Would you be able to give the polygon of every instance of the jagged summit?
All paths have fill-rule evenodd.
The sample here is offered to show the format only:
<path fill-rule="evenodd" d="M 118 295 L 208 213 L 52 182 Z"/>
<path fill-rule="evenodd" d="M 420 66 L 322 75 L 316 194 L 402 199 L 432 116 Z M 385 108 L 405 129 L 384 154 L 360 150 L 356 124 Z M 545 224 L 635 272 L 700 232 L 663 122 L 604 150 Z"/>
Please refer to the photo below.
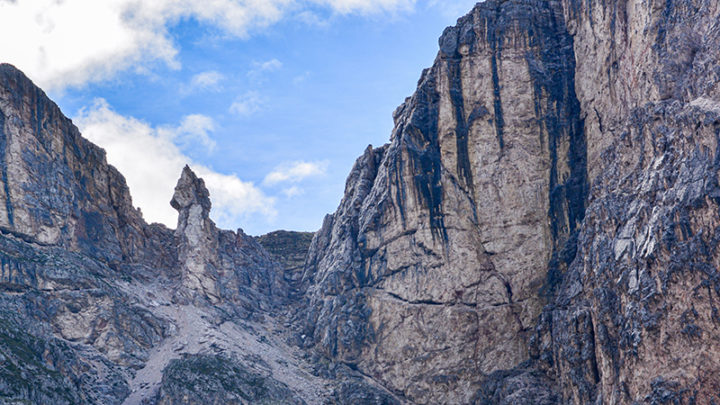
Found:
<path fill-rule="evenodd" d="M 32 81 L 19 69 L 13 65 L 8 63 L 0 63 L 0 75 L 2 75 L 5 80 L 12 78 L 17 82 L 28 82 L 32 83 Z M 5 81 L 4 85 L 7 86 L 10 82 Z"/>
<path fill-rule="evenodd" d="M 237 378 L 238 387 L 212 393 L 226 404 L 243 397 L 248 381 L 265 386 L 261 399 L 284 403 L 313 403 L 325 384 L 299 369 L 300 365 L 275 337 L 262 333 L 268 326 L 259 323 L 267 313 L 284 304 L 288 293 L 281 266 L 249 236 L 218 230 L 208 216 L 211 205 L 205 184 L 187 166 L 181 175 L 172 204 L 179 212 L 179 227 L 174 232 L 159 224 L 148 225 L 133 206 L 124 177 L 107 162 L 103 150 L 85 139 L 54 103 L 21 72 L 7 64 L 0 66 L 0 288 L 0 403 L 73 404 L 139 404 L 144 401 L 171 402 L 188 396 L 183 390 L 193 383 L 189 375 L 197 362 L 228 365 Z M 268 353 L 283 361 L 283 367 L 311 381 L 302 387 L 287 388 L 288 376 L 268 377 L 264 367 L 281 367 Z M 175 386 L 172 375 L 182 375 L 183 385 Z"/>
<path fill-rule="evenodd" d="M 170 203 L 172 207 L 179 211 L 185 210 L 196 204 L 202 207 L 204 215 L 208 214 L 211 208 L 211 204 L 209 196 L 209 192 L 205 186 L 204 180 L 198 177 L 187 164 L 183 169 L 181 176 L 175 188 L 175 192 Z"/>

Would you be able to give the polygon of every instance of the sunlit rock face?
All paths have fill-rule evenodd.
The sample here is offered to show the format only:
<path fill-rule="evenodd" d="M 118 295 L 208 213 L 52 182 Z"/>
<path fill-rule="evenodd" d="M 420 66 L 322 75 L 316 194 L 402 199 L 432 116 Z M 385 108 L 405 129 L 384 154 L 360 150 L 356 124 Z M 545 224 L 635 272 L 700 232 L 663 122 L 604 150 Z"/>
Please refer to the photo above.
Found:
<path fill-rule="evenodd" d="M 395 111 L 395 128 L 389 145 L 365 151 L 348 178 L 346 194 L 337 212 L 326 219 L 310 250 L 305 279 L 312 311 L 307 318 L 304 342 L 332 358 L 352 364 L 415 403 L 508 402 L 532 399 L 536 403 L 630 403 L 674 398 L 707 402 L 718 395 L 717 276 L 717 168 L 719 44 L 718 5 L 711 2 L 527 1 L 485 1 L 443 34 L 436 63 L 422 74 L 417 92 Z"/>
<path fill-rule="evenodd" d="M 266 310 L 285 301 L 288 295 L 288 286 L 283 276 L 281 268 L 253 238 L 244 234 L 242 230 L 235 232 L 219 230 L 209 216 L 211 205 L 208 191 L 202 179 L 198 178 L 187 165 L 183 170 L 170 203 L 178 212 L 178 225 L 174 234 L 174 243 L 178 250 L 178 258 L 183 288 L 176 291 L 178 302 L 199 299 L 215 305 L 228 304 L 229 309 L 244 317 L 261 308 Z"/>
<path fill-rule="evenodd" d="M 23 74 L 10 65 L 0 64 L 0 403 L 77 404 L 277 403 L 300 404 L 720 404 L 720 181 L 720 22 L 720 3 L 708 0 L 585 1 L 489 0 L 479 4 L 441 35 L 436 62 L 420 76 L 417 91 L 394 112 L 395 126 L 388 145 L 367 148 L 351 170 L 340 206 L 314 235 L 281 231 L 258 237 L 218 229 L 210 218 L 211 200 L 203 181 L 186 166 L 169 203 L 179 212 L 177 229 L 146 223 L 133 204 L 123 177 L 106 162 L 104 150 L 83 139 L 70 120 Z"/>
<path fill-rule="evenodd" d="M 216 283 L 219 275 L 211 257 L 218 248 L 217 231 L 209 217 L 211 205 L 208 191 L 205 186 L 203 180 L 198 178 L 189 167 L 185 166 L 170 204 L 179 211 L 178 225 L 175 234 L 180 250 L 180 262 L 183 268 L 183 285 L 189 290 L 209 299 L 215 305 L 221 301 Z"/>
<path fill-rule="evenodd" d="M 390 144 L 378 149 L 369 148 L 356 164 L 348 180 L 346 195 L 337 213 L 327 219 L 311 250 L 306 275 L 309 293 L 316 310 L 310 316 L 307 335 L 329 355 L 350 362 L 419 403 L 467 403 L 486 374 L 512 368 L 529 359 L 528 340 L 544 304 L 542 288 L 549 272 L 558 273 L 574 258 L 574 236 L 582 219 L 587 195 L 586 146 L 579 102 L 575 94 L 573 40 L 565 28 L 563 11 L 558 2 L 532 1 L 483 2 L 443 34 L 436 63 L 422 74 L 417 92 L 395 111 L 395 125 Z"/>

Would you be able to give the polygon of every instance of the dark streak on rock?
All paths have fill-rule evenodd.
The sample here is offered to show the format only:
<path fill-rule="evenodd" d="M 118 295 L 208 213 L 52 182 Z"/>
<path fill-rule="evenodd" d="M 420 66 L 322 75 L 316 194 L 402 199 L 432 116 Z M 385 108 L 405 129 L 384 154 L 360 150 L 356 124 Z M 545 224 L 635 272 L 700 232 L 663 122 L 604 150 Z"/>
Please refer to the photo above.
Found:
<path fill-rule="evenodd" d="M 447 60 L 448 77 L 450 84 L 450 99 L 454 109 L 456 124 L 455 130 L 456 138 L 457 160 L 457 172 L 459 177 L 464 180 L 465 187 L 470 190 L 470 194 L 474 194 L 474 187 L 472 169 L 470 163 L 468 147 L 468 138 L 469 126 L 465 116 L 465 111 L 460 60 L 460 54 Z"/>
<path fill-rule="evenodd" d="M 14 226 L 14 221 L 13 208 L 11 200 L 9 185 L 6 159 L 7 137 L 5 130 L 5 114 L 0 110 L 0 166 L 2 173 L 2 179 L 5 196 L 5 202 L 8 221 L 11 226 Z"/>
<path fill-rule="evenodd" d="M 474 194 L 474 188 L 473 175 L 469 156 L 468 145 L 469 127 L 471 123 L 466 117 L 465 98 L 463 92 L 462 65 L 461 67 L 462 56 L 459 51 L 460 46 L 466 46 L 471 53 L 475 46 L 476 39 L 472 24 L 467 24 L 447 30 L 441 42 L 443 46 L 441 54 L 446 62 L 450 99 L 454 112 L 456 124 L 455 128 L 457 159 L 457 175 L 464 181 L 466 190 L 470 190 L 470 194 Z"/>
<path fill-rule="evenodd" d="M 502 48 L 502 34 L 496 26 L 488 26 L 487 31 L 487 40 L 492 50 L 491 65 L 491 70 L 493 86 L 495 125 L 499 146 L 501 150 L 504 148 L 504 120 L 498 70 L 498 60 L 501 56 Z M 501 11 L 499 2 L 496 11 L 496 21 L 499 16 Z"/>
<path fill-rule="evenodd" d="M 549 218 L 554 247 L 549 266 L 547 280 L 543 295 L 549 296 L 560 279 L 560 274 L 574 260 L 576 253 L 576 235 L 578 227 L 583 220 L 589 189 L 587 174 L 587 147 L 580 105 L 575 92 L 575 60 L 572 37 L 549 4 L 545 3 L 542 12 L 532 17 L 532 27 L 528 31 L 528 39 L 532 48 L 537 52 L 529 52 L 526 56 L 533 85 L 535 111 L 547 136 L 547 144 L 551 162 L 549 184 Z M 566 162 L 570 173 L 558 173 L 558 161 Z M 564 144 L 568 145 L 566 156 L 559 156 L 559 147 Z M 544 138 L 541 132 L 540 139 Z"/>
<path fill-rule="evenodd" d="M 449 240 L 444 223 L 444 214 L 442 210 L 443 188 L 441 181 L 442 170 L 438 131 L 438 123 L 440 95 L 436 92 L 436 77 L 432 74 L 428 74 L 425 81 L 417 90 L 416 97 L 417 107 L 408 125 L 405 129 L 404 139 L 411 166 L 418 202 L 428 209 L 430 217 L 429 221 L 433 237 L 438 237 L 445 241 Z"/>

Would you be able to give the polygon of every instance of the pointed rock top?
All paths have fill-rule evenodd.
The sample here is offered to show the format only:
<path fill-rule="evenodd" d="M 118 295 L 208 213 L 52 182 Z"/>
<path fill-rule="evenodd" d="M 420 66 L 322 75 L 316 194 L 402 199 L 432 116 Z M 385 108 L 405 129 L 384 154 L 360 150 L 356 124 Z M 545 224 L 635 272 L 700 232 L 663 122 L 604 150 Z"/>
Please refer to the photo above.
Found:
<path fill-rule="evenodd" d="M 37 87 L 27 75 L 12 64 L 4 63 L 0 63 L 0 86 L 3 86 L 13 88 L 18 87 L 29 89 L 27 88 L 33 89 Z"/>
<path fill-rule="evenodd" d="M 24 75 L 25 74 L 13 65 L 8 63 L 0 63 L 0 72 L 5 73 L 3 74 L 8 74 L 10 73 L 16 75 L 20 74 Z"/>
<path fill-rule="evenodd" d="M 175 188 L 175 192 L 170 203 L 176 210 L 181 211 L 197 204 L 201 205 L 204 212 L 210 212 L 211 204 L 209 197 L 209 193 L 202 178 L 197 177 L 187 164 L 183 170 L 180 178 Z"/>

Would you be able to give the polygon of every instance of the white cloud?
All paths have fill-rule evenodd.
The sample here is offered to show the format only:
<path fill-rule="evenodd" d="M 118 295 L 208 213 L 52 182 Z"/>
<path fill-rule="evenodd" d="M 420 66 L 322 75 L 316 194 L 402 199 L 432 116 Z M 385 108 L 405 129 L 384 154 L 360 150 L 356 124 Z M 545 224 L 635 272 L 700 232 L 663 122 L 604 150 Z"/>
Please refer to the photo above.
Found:
<path fill-rule="evenodd" d="M 288 198 L 291 198 L 302 195 L 306 192 L 305 191 L 297 186 L 294 186 L 287 188 L 282 191 L 284 195 Z"/>
<path fill-rule="evenodd" d="M 210 132 L 214 131 L 215 127 L 214 121 L 209 117 L 199 114 L 194 114 L 184 117 L 179 127 L 174 130 L 175 138 L 176 143 L 180 143 L 184 147 L 189 147 L 195 142 L 199 143 L 209 151 L 213 151 L 216 145 L 215 141 L 210 136 Z"/>
<path fill-rule="evenodd" d="M 282 165 L 278 167 L 266 176 L 263 182 L 266 184 L 271 185 L 284 182 L 289 182 L 294 183 L 299 182 L 309 177 L 324 175 L 327 171 L 328 163 L 327 161 L 315 162 L 307 162 L 301 161 Z"/>
<path fill-rule="evenodd" d="M 411 8 L 415 0 L 101 0 L 29 0 L 25 1 L 0 1 L 0 54 L 4 62 L 13 63 L 46 90 L 61 90 L 70 86 L 80 86 L 90 82 L 111 78 L 120 71 L 133 70 L 140 72 L 150 72 L 155 64 L 160 63 L 174 69 L 180 69 L 177 45 L 168 33 L 168 27 L 184 19 L 193 19 L 203 24 L 213 26 L 234 37 L 246 38 L 250 32 L 278 22 L 285 16 L 319 5 L 341 14 L 354 13 L 389 12 Z"/>
<path fill-rule="evenodd" d="M 99 98 L 92 107 L 82 110 L 75 120 L 83 135 L 106 150 L 108 161 L 124 174 L 132 195 L 134 204 L 142 209 L 145 219 L 151 222 L 160 222 L 174 229 L 177 222 L 177 212 L 168 204 L 184 165 L 189 164 L 198 175 L 204 179 L 209 190 L 213 206 L 211 216 L 222 227 L 238 226 L 246 216 L 260 214 L 271 220 L 277 214 L 274 207 L 275 199 L 266 195 L 252 183 L 243 181 L 235 175 L 219 173 L 194 162 L 180 151 L 174 141 L 182 131 L 209 131 L 207 117 L 196 115 L 186 117 L 181 124 L 173 130 L 168 127 L 156 128 L 136 119 L 123 116 L 113 111 L 105 100 Z"/>
<path fill-rule="evenodd" d="M 274 58 L 265 62 L 254 62 L 253 64 L 258 72 L 267 71 L 275 71 L 280 69 L 284 65 L 277 59 Z"/>
<path fill-rule="evenodd" d="M 265 102 L 264 100 L 257 91 L 249 91 L 238 97 L 231 105 L 229 109 L 231 113 L 243 116 L 249 116 L 261 110 Z"/>
<path fill-rule="evenodd" d="M 216 71 L 205 71 L 207 72 L 202 72 L 195 75 L 191 78 L 190 84 L 183 89 L 184 93 L 188 93 L 196 91 L 204 91 L 217 90 L 220 82 L 224 79 L 224 75 Z"/>
<path fill-rule="evenodd" d="M 246 74 L 250 79 L 255 82 L 261 82 L 263 79 L 265 74 L 267 73 L 276 71 L 282 68 L 282 62 L 274 58 L 264 62 L 253 62 L 253 68 Z"/>
<path fill-rule="evenodd" d="M 307 10 L 296 14 L 294 17 L 299 21 L 311 26 L 319 27 L 323 28 L 328 27 L 330 23 L 330 19 L 322 16 L 312 11 Z"/>

